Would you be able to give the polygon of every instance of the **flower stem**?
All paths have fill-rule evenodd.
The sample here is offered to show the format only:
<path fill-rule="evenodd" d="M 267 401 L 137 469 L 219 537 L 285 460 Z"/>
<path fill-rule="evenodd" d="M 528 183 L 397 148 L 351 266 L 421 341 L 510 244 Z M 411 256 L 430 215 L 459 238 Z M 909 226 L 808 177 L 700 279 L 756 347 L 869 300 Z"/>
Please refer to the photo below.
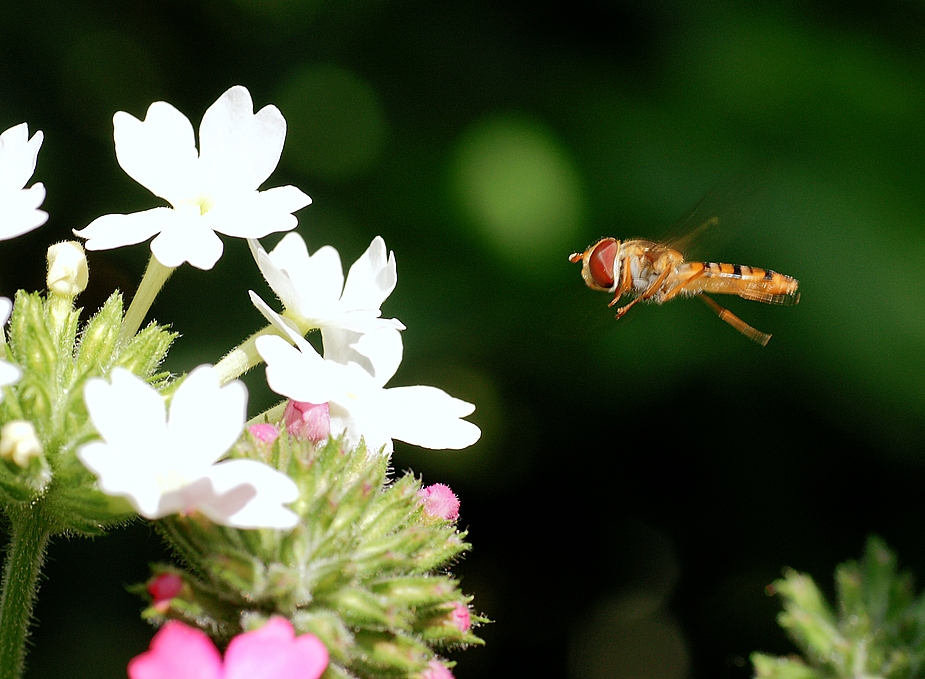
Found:
<path fill-rule="evenodd" d="M 38 580 L 43 563 L 51 531 L 40 521 L 40 513 L 31 509 L 11 516 L 11 534 L 3 569 L 2 584 L 0 591 L 0 679 L 18 679 L 22 674 L 26 642 L 35 599 L 38 589 Z"/>
<path fill-rule="evenodd" d="M 288 399 L 280 403 L 261 413 L 247 421 L 245 425 L 245 429 L 251 425 L 266 422 L 278 422 L 282 420 L 288 400 Z"/>
<path fill-rule="evenodd" d="M 166 281 L 175 269 L 163 265 L 152 254 L 142 280 L 125 316 L 119 338 L 119 344 L 123 344 L 135 335 L 148 312 L 154 300 Z"/>
<path fill-rule="evenodd" d="M 256 332 L 230 351 L 214 366 L 220 377 L 220 383 L 224 385 L 248 371 L 262 361 L 255 344 L 257 338 L 264 335 L 274 334 L 282 335 L 273 325 L 269 325 L 263 329 Z"/>

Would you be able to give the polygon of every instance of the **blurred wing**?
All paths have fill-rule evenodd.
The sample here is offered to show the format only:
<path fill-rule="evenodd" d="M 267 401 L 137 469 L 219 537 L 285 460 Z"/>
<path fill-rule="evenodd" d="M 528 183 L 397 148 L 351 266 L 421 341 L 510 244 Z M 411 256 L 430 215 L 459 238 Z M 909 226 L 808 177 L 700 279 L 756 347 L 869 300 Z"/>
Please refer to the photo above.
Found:
<path fill-rule="evenodd" d="M 701 222 L 698 226 L 694 226 L 694 222 L 685 222 L 686 230 L 681 230 L 673 231 L 660 242 L 682 253 L 687 257 L 695 243 L 701 241 L 707 230 L 719 224 L 719 218 L 715 215 Z"/>
<path fill-rule="evenodd" d="M 680 219 L 673 225 L 659 242 L 684 254 L 686 259 L 701 259 L 714 260 L 725 241 L 732 240 L 741 227 L 754 222 L 757 209 L 755 198 L 762 192 L 762 182 L 748 173 L 743 173 L 736 179 L 723 182 L 711 189 Z"/>

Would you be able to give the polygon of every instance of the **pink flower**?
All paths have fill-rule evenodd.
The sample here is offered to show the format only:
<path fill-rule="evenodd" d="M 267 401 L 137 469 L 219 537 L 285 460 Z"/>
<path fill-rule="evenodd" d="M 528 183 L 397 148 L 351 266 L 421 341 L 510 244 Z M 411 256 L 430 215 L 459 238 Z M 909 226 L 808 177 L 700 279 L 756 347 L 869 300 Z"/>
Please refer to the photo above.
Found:
<path fill-rule="evenodd" d="M 181 577 L 174 573 L 163 573 L 151 579 L 148 583 L 146 589 L 149 594 L 152 598 L 152 602 L 155 607 L 159 609 L 166 610 L 169 606 L 169 602 L 181 592 L 183 585 L 183 581 Z"/>
<path fill-rule="evenodd" d="M 471 617 L 467 607 L 459 603 L 455 603 L 453 609 L 449 615 L 449 622 L 461 632 L 465 633 L 471 628 Z"/>
<path fill-rule="evenodd" d="M 257 440 L 266 444 L 272 444 L 278 437 L 280 432 L 276 425 L 268 423 L 259 423 L 250 426 L 247 431 Z"/>
<path fill-rule="evenodd" d="M 442 663 L 435 659 L 428 662 L 428 669 L 421 674 L 421 679 L 454 679 L 453 674 Z"/>
<path fill-rule="evenodd" d="M 330 433 L 330 413 L 328 403 L 316 404 L 291 400 L 287 403 L 284 415 L 284 419 L 288 433 L 295 438 L 319 442 L 325 440 Z"/>
<path fill-rule="evenodd" d="M 460 502 L 454 493 L 447 485 L 438 483 L 422 488 L 418 495 L 423 499 L 425 513 L 433 517 L 438 517 L 450 521 L 456 521 L 459 516 L 459 512 Z"/>
<path fill-rule="evenodd" d="M 328 652 L 318 638 L 310 634 L 296 636 L 291 623 L 285 618 L 274 616 L 262 628 L 236 636 L 229 645 L 223 660 L 214 644 L 205 633 L 175 620 L 167 622 L 154 637 L 149 650 L 128 662 L 129 679 L 318 679 L 326 668 L 328 661 Z"/>

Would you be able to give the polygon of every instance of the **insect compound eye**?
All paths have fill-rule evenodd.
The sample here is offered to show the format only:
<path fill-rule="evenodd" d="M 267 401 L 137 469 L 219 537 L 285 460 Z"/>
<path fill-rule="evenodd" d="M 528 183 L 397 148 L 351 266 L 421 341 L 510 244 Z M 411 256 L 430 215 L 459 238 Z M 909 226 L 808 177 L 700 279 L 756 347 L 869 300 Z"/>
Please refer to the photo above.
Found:
<path fill-rule="evenodd" d="M 614 238 L 607 238 L 600 241 L 593 249 L 588 259 L 588 263 L 590 275 L 594 283 L 604 289 L 610 289 L 614 284 L 614 266 L 617 249 L 617 244 Z"/>

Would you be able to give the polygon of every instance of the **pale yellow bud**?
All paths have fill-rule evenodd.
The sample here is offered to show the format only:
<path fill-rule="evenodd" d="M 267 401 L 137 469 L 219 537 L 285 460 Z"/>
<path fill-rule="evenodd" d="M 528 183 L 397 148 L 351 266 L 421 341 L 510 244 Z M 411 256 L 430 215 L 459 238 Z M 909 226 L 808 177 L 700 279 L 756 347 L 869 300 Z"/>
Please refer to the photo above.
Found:
<path fill-rule="evenodd" d="M 75 297 L 86 288 L 88 281 L 88 266 L 85 251 L 79 243 L 74 241 L 65 241 L 50 246 L 47 252 L 48 269 L 47 280 L 47 288 L 50 293 L 71 298 Z"/>
<path fill-rule="evenodd" d="M 18 466 L 22 468 L 27 467 L 31 458 L 42 456 L 43 448 L 32 423 L 28 421 L 15 420 L 4 424 L 0 430 L 0 458 L 10 459 Z"/>

